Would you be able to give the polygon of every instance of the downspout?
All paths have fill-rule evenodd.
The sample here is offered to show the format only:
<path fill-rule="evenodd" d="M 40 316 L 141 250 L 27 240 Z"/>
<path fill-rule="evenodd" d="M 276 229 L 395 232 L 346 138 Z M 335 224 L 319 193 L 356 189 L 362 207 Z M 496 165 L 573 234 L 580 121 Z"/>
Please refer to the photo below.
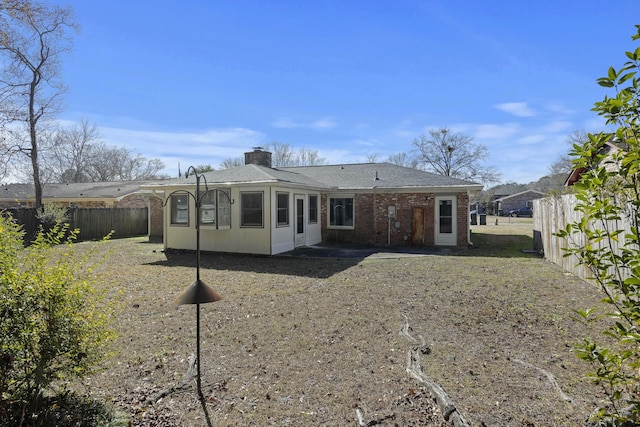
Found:
<path fill-rule="evenodd" d="M 148 217 L 147 225 L 148 229 L 148 235 L 147 237 L 148 241 L 151 241 L 152 225 L 152 199 L 153 195 L 150 197 L 146 197 L 147 201 Z"/>
<path fill-rule="evenodd" d="M 467 189 L 467 195 L 468 197 L 466 213 L 467 212 L 466 216 L 467 218 L 467 227 L 468 233 L 467 231 L 468 241 L 468 246 L 473 246 L 473 244 L 471 240 L 471 222 L 469 213 L 468 209 L 469 205 L 469 201 L 471 200 L 470 193 L 469 189 Z"/>
<path fill-rule="evenodd" d="M 273 186 L 269 186 L 269 190 L 268 194 L 269 200 L 268 199 L 269 211 L 269 254 L 273 256 L 273 238 L 274 240 L 273 231 L 274 227 L 273 224 L 274 218 L 277 222 L 277 207 L 276 205 L 275 217 L 273 209 L 274 206 L 272 202 L 273 198 L 272 197 Z M 264 207 L 263 210 L 264 213 Z"/>
<path fill-rule="evenodd" d="M 373 225 L 374 237 L 374 241 L 376 241 L 376 237 L 378 232 L 377 228 L 376 213 L 376 195 L 375 191 L 377 186 L 373 186 L 372 189 L 373 192 L 372 197 L 373 201 L 372 206 L 372 215 Z"/>

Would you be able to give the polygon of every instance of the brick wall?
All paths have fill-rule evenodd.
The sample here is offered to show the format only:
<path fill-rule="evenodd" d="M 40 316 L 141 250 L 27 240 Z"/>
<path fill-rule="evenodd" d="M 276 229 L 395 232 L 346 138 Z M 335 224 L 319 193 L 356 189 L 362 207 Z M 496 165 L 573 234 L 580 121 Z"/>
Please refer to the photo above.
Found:
<path fill-rule="evenodd" d="M 457 239 L 457 247 L 467 247 L 469 238 L 469 198 L 467 193 L 460 193 L 457 197 L 457 228 L 458 232 Z"/>
<path fill-rule="evenodd" d="M 162 242 L 163 237 L 163 218 L 164 212 L 162 204 L 162 199 L 156 196 L 152 196 L 147 194 L 144 195 L 135 193 L 121 199 L 117 204 L 116 207 L 121 208 L 149 208 L 149 240 Z"/>
<path fill-rule="evenodd" d="M 434 219 L 434 193 L 370 193 L 368 194 L 355 194 L 355 230 L 337 230 L 328 228 L 327 210 L 328 200 L 326 195 L 321 196 L 321 208 L 322 240 L 326 242 L 339 243 L 348 243 L 374 245 L 388 245 L 399 246 L 412 245 L 414 213 L 416 209 L 421 209 L 424 214 L 424 233 L 419 240 L 423 242 L 425 246 L 433 246 L 435 240 Z M 457 197 L 457 244 L 461 247 L 466 247 L 468 243 L 469 224 L 468 219 L 468 205 L 469 201 L 467 193 L 460 193 Z M 389 221 L 388 214 L 388 206 L 396 206 L 396 216 Z"/>
<path fill-rule="evenodd" d="M 158 197 L 149 197 L 149 204 L 150 209 L 149 213 L 150 215 L 149 234 L 149 240 L 152 241 L 162 242 L 163 238 L 163 218 L 164 212 L 162 204 L 162 199 Z"/>

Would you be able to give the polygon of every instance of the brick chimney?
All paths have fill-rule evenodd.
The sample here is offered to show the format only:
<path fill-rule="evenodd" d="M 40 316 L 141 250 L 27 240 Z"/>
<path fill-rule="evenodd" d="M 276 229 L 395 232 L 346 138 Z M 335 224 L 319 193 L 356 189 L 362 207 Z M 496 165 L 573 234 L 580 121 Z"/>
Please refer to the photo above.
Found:
<path fill-rule="evenodd" d="M 270 168 L 272 167 L 272 153 L 264 150 L 262 147 L 253 147 L 253 152 L 247 152 L 244 154 L 245 158 L 245 164 L 253 164 L 262 166 Z"/>

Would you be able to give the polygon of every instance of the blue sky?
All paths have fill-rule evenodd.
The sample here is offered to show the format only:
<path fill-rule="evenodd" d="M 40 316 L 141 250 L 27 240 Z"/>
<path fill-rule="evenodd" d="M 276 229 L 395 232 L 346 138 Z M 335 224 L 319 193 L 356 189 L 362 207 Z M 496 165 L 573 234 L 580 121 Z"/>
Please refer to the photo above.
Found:
<path fill-rule="evenodd" d="M 630 39 L 640 21 L 640 2 L 632 0 L 605 2 L 599 0 L 473 1 L 448 0 L 438 1 L 198 1 L 48 0 L 54 4 L 71 4 L 83 30 L 76 36 L 74 50 L 63 62 L 63 78 L 70 90 L 65 96 L 66 108 L 60 118 L 69 122 L 85 118 L 98 126 L 104 142 L 127 147 L 147 157 L 160 157 L 166 165 L 165 174 L 176 175 L 178 166 L 209 164 L 216 166 L 225 159 L 273 141 L 317 150 L 328 163 L 363 163 L 369 154 L 378 153 L 381 158 L 402 151 L 411 152 L 413 139 L 433 128 L 447 127 L 489 147 L 490 158 L 485 162 L 502 173 L 503 182 L 527 183 L 547 174 L 550 163 L 568 151 L 567 136 L 575 130 L 598 131 L 605 123 L 589 109 L 609 92 L 594 83 L 611 66 L 620 67 L 626 59 L 623 53 L 639 46 Z"/>

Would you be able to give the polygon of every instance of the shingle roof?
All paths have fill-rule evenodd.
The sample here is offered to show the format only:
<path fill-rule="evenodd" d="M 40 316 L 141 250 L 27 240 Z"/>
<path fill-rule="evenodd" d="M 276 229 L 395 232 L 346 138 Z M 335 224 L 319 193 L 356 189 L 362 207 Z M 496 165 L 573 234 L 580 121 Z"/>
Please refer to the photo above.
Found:
<path fill-rule="evenodd" d="M 310 176 L 286 169 L 270 168 L 252 164 L 240 166 L 233 168 L 207 172 L 203 174 L 205 180 L 208 185 L 228 185 L 250 183 L 273 183 L 277 182 L 297 186 L 307 187 L 319 189 L 325 189 L 327 185 Z M 187 178 L 178 178 L 144 185 L 144 188 L 156 187 L 178 186 L 196 183 L 196 175 L 191 175 Z M 200 184 L 204 184 L 203 180 Z"/>
<path fill-rule="evenodd" d="M 361 164 L 348 164 L 276 168 L 271 168 L 250 164 L 228 169 L 207 172 L 202 175 L 208 185 L 226 185 L 256 183 L 277 183 L 320 190 L 363 190 L 375 188 L 382 189 L 421 189 L 454 187 L 481 190 L 480 184 L 387 163 L 363 163 Z M 58 184 L 44 184 L 43 189 L 43 198 L 66 199 L 89 198 L 113 198 L 117 199 L 142 189 L 162 188 L 196 183 L 196 175 L 166 180 L 105 182 Z M 33 184 L 10 184 L 0 186 L 0 199 L 19 200 L 34 199 Z"/>
<path fill-rule="evenodd" d="M 99 199 L 104 198 L 117 199 L 138 191 L 141 185 L 152 183 L 158 183 L 158 181 L 120 181 L 116 182 L 69 183 L 69 184 L 48 183 L 43 185 L 43 199 Z M 8 184 L 0 186 L 0 199 L 9 200 L 28 200 L 35 198 L 35 192 L 33 184 Z"/>
<path fill-rule="evenodd" d="M 535 190 L 524 190 L 524 191 L 509 195 L 501 197 L 502 198 L 497 198 L 493 200 L 494 202 L 507 200 L 513 198 L 520 196 L 521 196 L 527 193 L 531 193 L 536 195 L 542 198 L 545 194 L 542 192 Z"/>
<path fill-rule="evenodd" d="M 455 178 L 440 175 L 412 168 L 404 167 L 389 163 L 363 163 L 361 164 L 353 164 L 310 166 L 283 168 L 285 170 L 299 173 L 308 176 L 321 182 L 330 187 L 341 189 L 364 189 L 379 188 L 400 189 L 454 187 L 472 187 L 481 190 L 481 185 L 476 183 Z"/>

